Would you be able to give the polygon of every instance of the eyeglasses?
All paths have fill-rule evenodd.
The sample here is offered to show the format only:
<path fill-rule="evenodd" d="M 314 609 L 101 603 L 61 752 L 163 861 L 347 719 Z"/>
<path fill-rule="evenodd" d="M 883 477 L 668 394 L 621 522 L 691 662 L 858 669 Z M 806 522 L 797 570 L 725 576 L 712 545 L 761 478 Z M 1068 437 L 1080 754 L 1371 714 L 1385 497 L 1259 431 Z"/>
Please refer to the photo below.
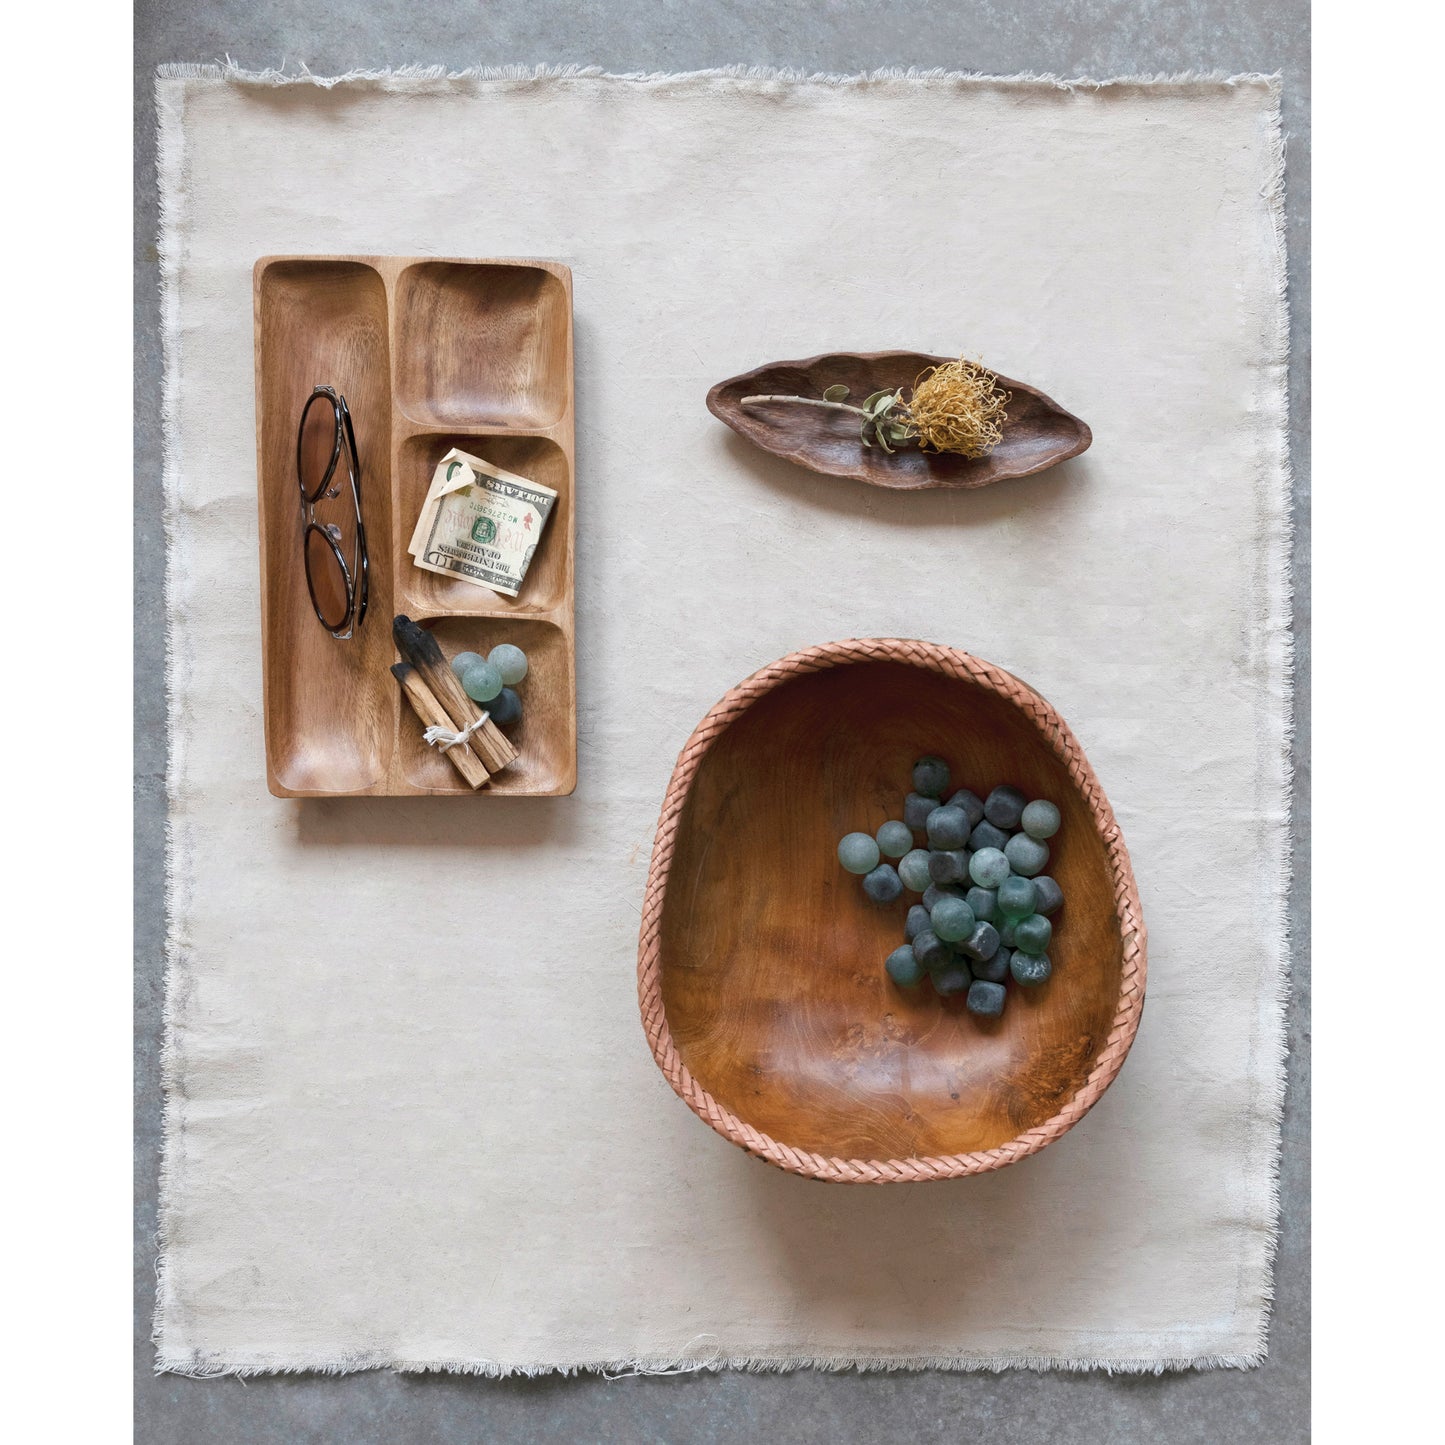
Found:
<path fill-rule="evenodd" d="M 311 602 L 319 621 L 337 640 L 348 640 L 364 621 L 368 599 L 369 564 L 361 504 L 361 473 L 351 416 L 345 398 L 328 385 L 316 385 L 302 410 L 297 439 L 297 475 L 302 499 L 303 549 L 306 579 Z M 336 504 L 343 488 L 335 475 L 345 453 L 352 505 Z"/>

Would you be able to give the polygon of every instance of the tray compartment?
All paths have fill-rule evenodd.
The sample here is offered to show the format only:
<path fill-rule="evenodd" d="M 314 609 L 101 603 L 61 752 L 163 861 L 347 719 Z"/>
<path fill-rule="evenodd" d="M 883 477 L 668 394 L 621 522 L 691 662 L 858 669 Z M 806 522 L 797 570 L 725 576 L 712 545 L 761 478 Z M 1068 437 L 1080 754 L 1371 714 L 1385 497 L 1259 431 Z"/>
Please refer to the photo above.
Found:
<path fill-rule="evenodd" d="M 370 265 L 344 260 L 282 259 L 256 264 L 257 421 L 268 786 L 278 796 L 359 792 L 375 789 L 387 778 L 395 732 L 396 699 L 376 683 L 393 657 L 388 625 L 393 608 L 392 563 L 391 391 L 386 289 L 382 276 Z M 295 470 L 295 440 L 301 409 L 317 383 L 329 383 L 346 397 L 353 419 L 362 471 L 362 507 L 369 538 L 370 597 L 368 614 L 360 631 L 347 641 L 334 640 L 315 617 L 307 591 L 302 554 L 301 508 Z"/>
<path fill-rule="evenodd" d="M 540 619 L 503 616 L 472 617 L 450 616 L 432 619 L 416 618 L 432 631 L 448 660 L 464 650 L 485 654 L 504 641 L 520 647 L 529 655 L 529 673 L 517 690 L 524 706 L 521 722 L 505 731 L 520 753 L 515 763 L 495 776 L 483 793 L 541 796 L 571 794 L 576 784 L 575 680 L 568 638 L 557 625 Z M 409 712 L 401 720 L 398 749 L 402 773 L 410 789 L 423 792 L 470 795 L 470 791 L 439 751 L 424 744 L 420 724 Z"/>
<path fill-rule="evenodd" d="M 571 592 L 571 476 L 567 455 L 557 444 L 543 437 L 503 435 L 479 436 L 424 433 L 409 437 L 400 448 L 397 471 L 398 519 L 398 593 L 407 599 L 406 609 L 419 614 L 451 611 L 508 615 L 548 612 L 558 607 Z M 467 582 L 419 569 L 406 549 L 439 460 L 454 446 L 557 492 L 558 498 L 517 599 L 513 599 Z"/>
<path fill-rule="evenodd" d="M 518 262 L 463 263 L 432 261 L 407 266 L 398 277 L 396 303 L 397 396 L 403 412 L 427 426 L 484 425 L 543 431 L 559 421 L 567 407 L 571 384 L 570 297 L 564 281 L 544 267 Z"/>

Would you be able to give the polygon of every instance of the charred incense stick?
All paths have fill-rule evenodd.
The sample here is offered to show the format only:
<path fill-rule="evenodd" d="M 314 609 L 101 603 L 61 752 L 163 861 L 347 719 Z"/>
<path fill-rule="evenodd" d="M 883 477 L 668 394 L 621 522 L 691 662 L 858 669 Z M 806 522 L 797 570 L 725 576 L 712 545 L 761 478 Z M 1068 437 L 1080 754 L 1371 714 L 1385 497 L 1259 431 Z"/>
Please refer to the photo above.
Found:
<path fill-rule="evenodd" d="M 397 615 L 393 621 L 393 636 L 399 652 L 411 663 L 434 694 L 456 729 L 466 729 L 481 716 L 481 709 L 464 691 L 434 637 L 405 615 Z M 470 744 L 490 774 L 496 773 L 514 762 L 518 752 L 489 717 L 470 737 Z"/>
<path fill-rule="evenodd" d="M 392 665 L 391 671 L 398 681 L 414 712 L 425 728 L 436 726 L 451 729 L 453 724 L 439 701 L 412 664 L 407 661 Z M 441 750 L 471 788 L 476 789 L 486 785 L 489 780 L 489 772 L 465 743 L 459 743 Z"/>

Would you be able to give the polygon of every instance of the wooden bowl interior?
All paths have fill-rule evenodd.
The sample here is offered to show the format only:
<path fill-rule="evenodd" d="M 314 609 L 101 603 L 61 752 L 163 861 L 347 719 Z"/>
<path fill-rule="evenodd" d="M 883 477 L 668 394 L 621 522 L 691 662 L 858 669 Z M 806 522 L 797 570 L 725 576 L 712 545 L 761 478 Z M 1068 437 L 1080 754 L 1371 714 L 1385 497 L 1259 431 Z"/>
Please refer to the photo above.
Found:
<path fill-rule="evenodd" d="M 891 454 L 861 444 L 858 418 L 849 412 L 777 403 L 741 407 L 743 396 L 776 394 L 820 397 L 828 386 L 840 383 L 850 387 L 848 401 L 856 405 L 877 389 L 911 387 L 922 370 L 945 359 L 907 351 L 874 353 L 840 353 L 762 367 L 717 385 L 707 399 L 714 414 L 759 446 L 816 471 L 853 478 L 890 489 L 975 488 L 1042 470 L 1082 451 L 1091 442 L 1090 428 L 1034 388 L 1006 377 L 999 380 L 1012 394 L 1002 441 L 982 459 L 926 453 L 910 445 Z"/>
<path fill-rule="evenodd" d="M 400 407 L 412 418 L 428 425 L 500 425 L 524 429 L 547 428 L 560 418 L 567 403 L 567 351 L 570 307 L 565 286 L 551 271 L 528 265 L 429 262 L 409 266 L 399 275 L 397 291 L 397 390 Z"/>
<path fill-rule="evenodd" d="M 401 445 L 398 461 L 398 493 L 401 516 L 415 519 L 420 512 L 438 462 L 453 446 L 554 490 L 559 495 L 526 577 L 520 598 L 514 599 L 484 591 L 467 582 L 421 570 L 407 563 L 403 568 L 405 609 L 415 613 L 456 610 L 527 614 L 553 610 L 570 594 L 571 470 L 565 452 L 548 438 L 531 436 L 478 436 L 420 433 L 410 437 Z"/>
<path fill-rule="evenodd" d="M 376 683 L 394 657 L 388 627 L 392 598 L 390 429 L 391 403 L 386 290 L 380 274 L 365 264 L 342 261 L 289 261 L 270 264 L 260 278 L 257 303 L 258 344 L 275 362 L 261 374 L 259 468 L 265 513 L 283 522 L 262 530 L 263 570 L 267 592 L 265 652 L 269 658 L 286 658 L 286 666 L 273 668 L 266 700 L 268 749 L 274 779 L 289 790 L 345 793 L 377 785 L 387 774 L 394 734 L 393 698 Z M 302 410 L 316 384 L 330 384 L 346 397 L 353 421 L 362 473 L 362 503 L 369 541 L 370 596 L 367 623 L 351 641 L 338 641 L 318 622 L 309 602 L 302 549 L 302 514 L 296 474 L 295 439 Z"/>
<path fill-rule="evenodd" d="M 572 792 L 576 781 L 575 755 L 566 721 L 573 705 L 574 689 L 571 655 L 563 631 L 551 621 L 503 614 L 494 616 L 447 616 L 424 622 L 449 660 L 462 650 L 486 653 L 501 642 L 521 647 L 528 655 L 529 673 L 517 689 L 523 705 L 521 722 L 505 730 L 520 754 L 515 762 L 493 777 L 487 792 L 497 795 L 558 795 Z M 441 752 L 424 744 L 419 726 L 404 725 L 399 734 L 400 761 L 406 783 L 419 791 L 444 794 L 466 794 L 470 791 Z"/>
<path fill-rule="evenodd" d="M 877 1161 L 994 1149 L 1050 1119 L 1080 1089 L 1104 1044 L 1118 1006 L 1124 953 L 1106 849 L 1087 804 L 1028 716 L 984 686 L 901 663 L 870 661 L 793 677 L 766 693 L 716 738 L 691 782 L 666 883 L 660 925 L 662 995 L 668 1026 L 685 1065 L 718 1102 L 780 1143 L 834 1157 Z M 845 833 L 900 817 L 914 759 L 931 751 L 949 758 L 956 786 L 981 792 L 1005 781 L 1056 803 L 1064 816 L 1049 869 L 1067 896 L 1052 947 L 1053 977 L 1034 991 L 1013 986 L 1002 1019 L 982 1021 L 930 989 L 900 990 L 885 975 L 884 960 L 901 942 L 910 893 L 889 907 L 874 906 L 836 860 L 836 844 Z"/>

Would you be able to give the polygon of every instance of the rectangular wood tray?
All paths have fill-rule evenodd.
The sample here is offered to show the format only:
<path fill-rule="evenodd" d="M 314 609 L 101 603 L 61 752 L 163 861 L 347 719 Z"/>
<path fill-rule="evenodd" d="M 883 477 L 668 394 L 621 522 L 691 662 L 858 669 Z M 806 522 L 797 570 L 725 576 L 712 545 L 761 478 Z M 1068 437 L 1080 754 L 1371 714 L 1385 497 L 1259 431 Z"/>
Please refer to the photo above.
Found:
<path fill-rule="evenodd" d="M 253 276 L 266 762 L 269 791 L 280 797 L 452 795 L 565 796 L 576 784 L 573 286 L 569 267 L 549 261 L 355 256 L 268 256 L 256 261 Z M 517 600 L 416 568 L 406 548 L 437 462 L 454 445 L 555 490 L 559 497 Z M 432 629 L 446 656 L 512 642 L 527 651 L 531 670 L 520 685 L 524 718 L 508 732 L 520 756 L 475 795 L 441 754 L 428 746 L 389 669 L 398 658 L 390 631 L 396 612 Z M 355 426 L 370 565 L 370 605 L 363 627 L 350 641 L 337 641 L 318 621 L 309 602 L 303 566 L 295 445 L 301 409 L 319 382 L 345 395 Z"/>

